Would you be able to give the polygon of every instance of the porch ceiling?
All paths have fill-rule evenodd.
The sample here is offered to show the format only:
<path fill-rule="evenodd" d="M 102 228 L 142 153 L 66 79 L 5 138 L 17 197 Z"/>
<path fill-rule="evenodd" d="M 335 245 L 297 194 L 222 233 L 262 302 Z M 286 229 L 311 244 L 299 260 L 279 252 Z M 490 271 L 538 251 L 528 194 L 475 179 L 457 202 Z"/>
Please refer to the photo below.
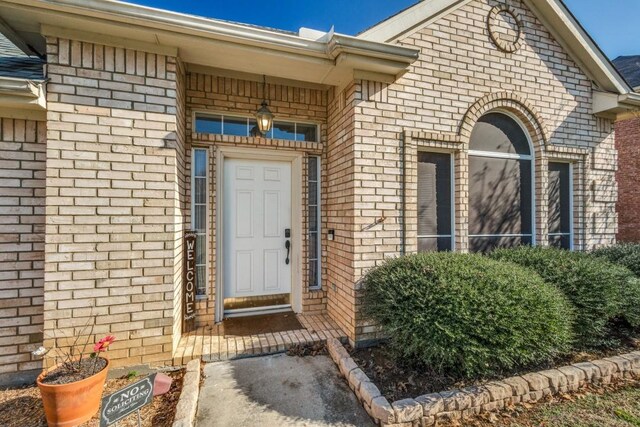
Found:
<path fill-rule="evenodd" d="M 333 33 L 303 37 L 293 34 L 160 10 L 109 0 L 1 0 L 0 14 L 11 30 L 31 48 L 41 54 L 45 51 L 43 35 L 59 36 L 179 56 L 185 62 L 202 66 L 256 74 L 263 74 L 281 78 L 335 86 L 345 85 L 359 72 L 367 72 L 372 79 L 389 80 L 401 75 L 418 57 L 419 51 L 389 44 L 368 41 Z"/>

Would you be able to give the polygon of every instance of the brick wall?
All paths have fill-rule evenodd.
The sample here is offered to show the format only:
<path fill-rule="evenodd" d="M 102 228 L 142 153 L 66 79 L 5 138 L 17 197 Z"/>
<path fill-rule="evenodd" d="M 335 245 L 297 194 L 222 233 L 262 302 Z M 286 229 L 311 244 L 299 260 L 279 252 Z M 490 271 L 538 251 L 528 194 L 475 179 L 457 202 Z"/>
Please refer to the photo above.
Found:
<path fill-rule="evenodd" d="M 619 196 L 617 207 L 619 218 L 619 225 L 618 240 L 626 242 L 640 242 L 640 118 L 634 118 L 616 123 L 616 145 L 619 155 L 619 168 L 617 174 L 617 180 L 619 188 Z"/>
<path fill-rule="evenodd" d="M 322 176 L 322 206 L 325 206 L 328 189 L 326 179 L 326 156 L 325 149 L 327 137 L 327 94 L 325 90 L 268 83 L 266 89 L 270 109 L 278 120 L 299 120 L 320 124 L 320 141 L 316 143 L 308 142 L 297 142 L 257 137 L 244 137 L 196 133 L 193 124 L 193 119 L 196 112 L 213 112 L 254 116 L 264 98 L 261 82 L 195 73 L 188 73 L 187 78 L 186 104 L 187 118 L 187 142 L 189 147 L 209 148 L 209 172 L 209 215 L 208 219 L 210 236 L 208 241 L 209 281 L 206 298 L 199 301 L 197 306 L 198 314 L 197 320 L 200 325 L 210 325 L 215 315 L 216 251 L 216 184 L 215 180 L 217 167 L 214 147 L 223 146 L 236 146 L 279 150 L 283 149 L 302 152 L 308 155 L 321 156 Z M 292 286 L 302 286 L 302 308 L 305 313 L 319 313 L 326 310 L 326 282 L 320 291 L 308 289 L 307 261 L 307 221 L 306 214 L 307 180 L 306 159 L 303 163 L 303 190 L 302 211 L 304 211 L 302 229 L 302 284 L 292 283 Z M 326 223 L 322 223 L 322 240 L 323 254 L 326 254 Z M 187 160 L 187 175 L 191 174 L 190 162 L 191 156 L 190 150 Z M 191 218 L 189 205 L 186 220 L 189 228 Z M 190 187 L 190 179 L 186 185 Z"/>
<path fill-rule="evenodd" d="M 594 117 L 591 113 L 592 83 L 521 0 L 511 0 L 507 2 L 519 14 L 524 25 L 523 45 L 514 53 L 504 53 L 491 42 L 486 23 L 492 7 L 503 3 L 496 0 L 475 0 L 423 28 L 418 28 L 399 39 L 398 44 L 421 49 L 420 58 L 402 78 L 390 85 L 357 80 L 355 92 L 354 218 L 353 265 L 356 282 L 367 270 L 390 256 L 398 256 L 402 251 L 403 225 L 403 207 L 409 212 L 407 221 L 415 221 L 410 205 L 402 206 L 403 164 L 411 171 L 412 153 L 404 153 L 405 135 L 418 135 L 411 150 L 424 149 L 447 150 L 455 155 L 456 173 L 457 249 L 467 251 L 468 207 L 468 141 L 475 122 L 480 115 L 497 108 L 509 111 L 524 123 L 534 142 L 536 169 L 536 210 L 538 242 L 545 245 L 547 240 L 546 185 L 547 162 L 551 159 L 574 162 L 576 248 L 587 249 L 614 242 L 617 226 L 615 207 L 617 190 L 615 181 L 616 157 L 611 121 Z M 375 328 L 357 319 L 355 333 L 360 341 L 375 337 Z M 407 249 L 415 248 L 415 235 L 407 234 Z M 408 231 L 415 224 L 407 223 Z"/>
<path fill-rule="evenodd" d="M 340 93 L 333 93 L 329 105 L 327 161 L 326 221 L 328 229 L 335 229 L 335 240 L 328 243 L 326 260 L 328 296 L 327 310 L 330 316 L 336 321 L 351 340 L 355 340 L 356 314 L 356 301 L 354 263 L 355 242 L 354 237 L 357 208 L 354 202 L 355 184 L 354 178 L 355 148 L 354 144 L 355 124 L 354 107 L 356 103 L 357 86 L 352 84 Z M 370 190 L 378 185 L 374 179 L 364 184 Z"/>
<path fill-rule="evenodd" d="M 41 368 L 40 362 L 32 361 L 30 352 L 42 344 L 43 310 L 44 213 L 45 195 L 45 150 L 46 124 L 42 122 L 1 118 L 0 123 L 0 379 L 6 374 Z"/>
<path fill-rule="evenodd" d="M 47 41 L 48 72 L 47 159 L 45 272 L 45 340 L 48 345 L 67 346 L 66 336 L 72 336 L 95 315 L 95 336 L 113 334 L 118 338 L 109 355 L 116 365 L 145 363 L 160 364 L 170 362 L 177 338 L 173 335 L 179 330 L 176 302 L 179 298 L 180 268 L 181 195 L 183 191 L 183 132 L 180 128 L 181 113 L 177 104 L 180 67 L 174 57 L 49 37 Z"/>

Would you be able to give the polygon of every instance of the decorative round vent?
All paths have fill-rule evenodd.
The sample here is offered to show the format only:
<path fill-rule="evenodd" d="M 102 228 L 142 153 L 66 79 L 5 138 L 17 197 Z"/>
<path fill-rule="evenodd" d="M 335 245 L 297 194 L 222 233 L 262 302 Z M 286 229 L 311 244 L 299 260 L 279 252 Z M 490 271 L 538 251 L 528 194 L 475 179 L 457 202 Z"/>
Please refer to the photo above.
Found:
<path fill-rule="evenodd" d="M 488 17 L 488 28 L 490 36 L 495 45 L 501 50 L 508 53 L 512 53 L 516 51 L 521 47 L 523 35 L 523 27 L 522 22 L 516 12 L 506 5 L 493 7 Z"/>

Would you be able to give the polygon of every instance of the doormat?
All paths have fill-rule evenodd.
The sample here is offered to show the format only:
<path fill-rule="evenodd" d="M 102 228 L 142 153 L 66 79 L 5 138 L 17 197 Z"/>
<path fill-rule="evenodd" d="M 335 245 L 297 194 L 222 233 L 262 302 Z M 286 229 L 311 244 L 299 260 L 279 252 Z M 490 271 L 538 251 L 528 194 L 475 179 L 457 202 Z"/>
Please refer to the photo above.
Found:
<path fill-rule="evenodd" d="M 224 336 L 244 336 L 280 332 L 295 330 L 304 329 L 293 312 L 284 312 L 284 313 L 228 318 L 223 321 Z"/>

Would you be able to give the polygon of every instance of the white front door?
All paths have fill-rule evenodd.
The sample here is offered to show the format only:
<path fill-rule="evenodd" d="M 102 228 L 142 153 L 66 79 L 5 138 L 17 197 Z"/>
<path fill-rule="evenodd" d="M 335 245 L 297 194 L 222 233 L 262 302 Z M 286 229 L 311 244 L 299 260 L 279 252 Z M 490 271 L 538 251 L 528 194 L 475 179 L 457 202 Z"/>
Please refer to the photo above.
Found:
<path fill-rule="evenodd" d="M 287 162 L 254 160 L 224 159 L 223 249 L 224 287 L 224 298 L 238 298 L 291 293 L 291 249 L 287 251 L 286 242 L 292 240 L 285 237 L 285 229 L 291 229 L 291 164 Z"/>

